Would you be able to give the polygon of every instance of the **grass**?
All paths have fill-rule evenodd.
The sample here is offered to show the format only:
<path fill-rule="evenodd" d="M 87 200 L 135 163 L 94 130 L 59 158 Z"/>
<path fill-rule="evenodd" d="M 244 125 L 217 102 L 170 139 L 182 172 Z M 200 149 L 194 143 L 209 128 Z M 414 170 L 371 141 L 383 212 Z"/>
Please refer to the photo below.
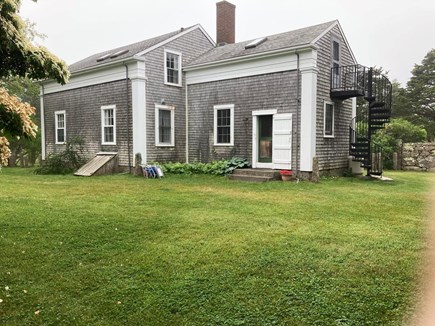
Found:
<path fill-rule="evenodd" d="M 123 175 L 90 178 L 34 175 L 31 170 L 4 168 L 0 175 L 0 324 L 5 325 L 272 325 L 398 325 L 410 315 L 415 300 L 423 248 L 427 193 L 432 174 L 388 172 L 396 180 L 392 183 L 371 182 L 354 178 L 323 179 L 319 184 L 274 182 L 263 184 L 238 183 L 211 176 L 170 176 L 161 180 L 149 180 Z"/>

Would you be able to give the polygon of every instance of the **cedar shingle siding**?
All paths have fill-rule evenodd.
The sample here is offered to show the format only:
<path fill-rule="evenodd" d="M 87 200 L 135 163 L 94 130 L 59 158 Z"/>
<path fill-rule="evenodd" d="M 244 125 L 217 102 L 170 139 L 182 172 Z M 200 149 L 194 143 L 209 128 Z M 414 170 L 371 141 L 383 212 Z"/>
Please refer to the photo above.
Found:
<path fill-rule="evenodd" d="M 77 136 L 82 137 L 85 141 L 86 158 L 90 159 L 97 153 L 101 151 L 110 152 L 118 152 L 120 166 L 128 166 L 126 91 L 126 79 L 117 81 L 48 94 L 44 98 L 46 146 L 47 154 L 58 152 L 64 149 L 65 145 L 56 145 L 54 137 L 55 132 L 54 117 L 54 112 L 60 110 L 66 110 L 66 131 L 67 139 Z M 164 85 L 164 49 L 171 50 L 182 53 L 182 62 L 183 66 L 213 47 L 212 44 L 200 29 L 195 29 L 190 32 L 145 54 L 146 84 L 146 112 L 148 161 L 185 161 L 185 92 L 183 87 Z M 155 104 L 161 104 L 161 100 L 165 100 L 166 104 L 175 106 L 175 147 L 155 147 Z M 101 144 L 101 107 L 105 105 L 116 105 L 116 145 L 110 146 Z M 96 60 L 101 54 L 85 59 L 71 66 L 75 69 L 97 64 Z M 130 110 L 132 105 L 131 84 L 129 81 L 129 98 Z M 167 37 L 176 35 L 178 33 L 169 33 Z M 144 43 L 154 45 L 155 41 L 151 38 L 152 42 Z M 133 140 L 130 131 L 131 148 Z M 155 39 L 160 41 L 165 39 L 160 37 Z M 137 48 L 139 43 L 131 46 Z M 131 51 L 128 55 L 134 55 Z M 135 153 L 131 153 L 133 157 Z M 105 53 L 113 52 L 114 50 Z"/>
<path fill-rule="evenodd" d="M 211 48 L 211 44 L 204 36 L 200 30 L 196 30 L 165 45 L 156 49 L 145 55 L 146 74 L 148 79 L 146 95 L 147 107 L 147 151 L 148 161 L 166 162 L 169 161 L 175 162 L 180 161 L 185 161 L 185 139 L 186 135 L 185 114 L 185 86 L 184 73 L 183 76 L 182 87 L 167 85 L 164 84 L 164 49 L 182 53 L 182 67 Z M 166 105 L 175 106 L 175 124 L 174 128 L 175 134 L 175 147 L 155 147 L 155 104 L 160 104 L 163 99 Z"/>
<path fill-rule="evenodd" d="M 252 111 L 261 110 L 277 109 L 279 113 L 296 113 L 296 88 L 297 76 L 296 71 L 283 72 L 198 84 L 190 85 L 188 90 L 189 112 L 189 161 L 200 161 L 205 162 L 213 160 L 235 156 L 246 158 L 251 162 L 252 154 Z M 234 104 L 234 146 L 214 146 L 214 105 Z M 296 142 L 293 136 L 293 163 L 294 165 Z M 296 130 L 296 118 L 293 122 L 293 130 Z"/>
<path fill-rule="evenodd" d="M 55 145 L 55 111 L 61 110 L 65 110 L 66 120 L 66 139 L 68 140 L 74 137 L 81 137 L 85 142 L 86 158 L 89 159 L 95 156 L 95 154 L 101 151 L 110 152 L 118 152 L 119 156 L 119 165 L 128 166 L 127 128 L 126 99 L 126 84 L 125 80 L 101 84 L 55 93 L 44 95 L 45 130 L 47 149 L 47 153 L 55 153 L 64 149 L 66 145 Z M 101 106 L 105 105 L 116 105 L 116 145 L 102 145 L 101 118 Z M 129 101 L 131 104 L 131 91 L 129 91 Z"/>
<path fill-rule="evenodd" d="M 337 25 L 315 44 L 319 46 L 318 55 L 318 66 L 319 70 L 317 88 L 317 111 L 316 134 L 316 155 L 319 161 L 319 170 L 324 170 L 322 174 L 326 174 L 330 171 L 346 169 L 348 167 L 349 127 L 352 117 L 352 100 L 340 101 L 335 101 L 334 138 L 324 138 L 323 132 L 324 120 L 324 101 L 331 101 L 330 96 L 330 76 L 332 64 L 332 38 L 340 40 L 340 57 L 342 66 L 355 64 Z"/>
<path fill-rule="evenodd" d="M 340 42 L 340 62 L 341 66 L 356 64 L 337 23 L 331 22 L 290 32 L 269 36 L 267 41 L 252 49 L 245 49 L 246 42 L 214 48 L 209 39 L 203 32 L 202 28 L 196 27 L 184 34 L 184 29 L 122 48 L 131 49 L 124 55 L 126 60 L 140 51 L 150 49 L 143 55 L 145 62 L 146 140 L 147 162 L 186 161 L 186 100 L 189 106 L 188 119 L 189 161 L 208 161 L 236 156 L 252 160 L 252 140 L 253 110 L 275 110 L 279 113 L 293 113 L 292 166 L 294 170 L 301 164 L 295 160 L 300 157 L 298 143 L 300 136 L 300 113 L 297 109 L 297 72 L 294 67 L 282 66 L 283 71 L 264 74 L 272 70 L 257 72 L 263 74 L 237 78 L 206 82 L 190 84 L 186 90 L 186 73 L 182 73 L 182 86 L 165 85 L 165 50 L 182 54 L 182 67 L 189 67 L 187 74 L 196 69 L 195 65 L 207 65 L 223 60 L 235 62 L 244 56 L 250 56 L 298 46 L 305 51 L 311 51 L 312 42 L 330 27 L 335 26 L 315 42 L 317 49 L 316 140 L 316 155 L 322 175 L 348 168 L 349 126 L 352 113 L 352 100 L 335 101 L 334 138 L 325 138 L 323 134 L 324 122 L 324 101 L 330 101 L 330 77 L 332 61 L 332 38 Z M 44 95 L 46 149 L 48 154 L 62 150 L 65 145 L 55 145 L 54 136 L 55 130 L 54 111 L 65 110 L 67 139 L 77 135 L 85 140 L 87 157 L 91 158 L 99 151 L 118 152 L 120 166 L 128 166 L 126 88 L 126 79 Z M 214 105 L 234 104 L 234 146 L 214 146 Z M 174 107 L 174 127 L 175 139 L 174 146 L 159 147 L 155 145 L 155 104 L 163 104 Z M 116 146 L 101 145 L 101 107 L 105 105 L 116 105 Z M 107 51 L 83 60 L 71 66 L 76 69 L 93 68 L 101 64 L 96 61 L 97 57 L 111 51 Z M 179 34 L 183 33 L 171 41 L 155 48 L 156 44 Z M 132 106 L 131 86 L 129 81 L 129 102 Z M 206 73 L 211 71 L 202 67 Z"/>

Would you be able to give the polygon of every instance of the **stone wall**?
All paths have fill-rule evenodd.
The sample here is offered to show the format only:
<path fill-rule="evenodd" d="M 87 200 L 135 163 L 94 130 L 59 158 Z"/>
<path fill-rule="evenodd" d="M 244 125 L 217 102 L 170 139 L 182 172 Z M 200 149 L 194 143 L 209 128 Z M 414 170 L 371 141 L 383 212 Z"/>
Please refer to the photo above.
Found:
<path fill-rule="evenodd" d="M 402 149 L 402 169 L 405 170 L 428 171 L 435 171 L 435 143 L 404 143 Z"/>

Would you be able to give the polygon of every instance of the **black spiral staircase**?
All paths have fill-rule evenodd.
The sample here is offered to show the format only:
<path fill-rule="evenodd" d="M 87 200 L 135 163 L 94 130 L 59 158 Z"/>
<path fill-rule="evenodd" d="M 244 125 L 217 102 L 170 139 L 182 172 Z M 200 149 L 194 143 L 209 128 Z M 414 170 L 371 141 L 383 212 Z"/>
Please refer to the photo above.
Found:
<path fill-rule="evenodd" d="M 383 171 L 383 148 L 372 140 L 373 134 L 379 129 L 383 129 L 386 123 L 390 122 L 392 99 L 392 83 L 381 72 L 374 68 L 369 68 L 359 65 L 333 67 L 331 70 L 331 85 L 330 98 L 336 100 L 344 100 L 355 97 L 363 97 L 366 101 L 364 105 L 358 110 L 356 116 L 351 122 L 349 128 L 349 155 L 356 161 L 360 162 L 362 167 L 367 170 L 367 175 L 382 175 Z"/>

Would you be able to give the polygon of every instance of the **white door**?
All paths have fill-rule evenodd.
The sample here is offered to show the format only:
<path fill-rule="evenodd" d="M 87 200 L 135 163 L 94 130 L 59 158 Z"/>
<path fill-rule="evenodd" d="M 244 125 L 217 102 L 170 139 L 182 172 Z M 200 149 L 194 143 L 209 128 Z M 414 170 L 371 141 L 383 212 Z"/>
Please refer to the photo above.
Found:
<path fill-rule="evenodd" d="M 291 169 L 292 143 L 292 114 L 275 114 L 273 117 L 273 149 L 272 160 L 274 169 Z"/>

